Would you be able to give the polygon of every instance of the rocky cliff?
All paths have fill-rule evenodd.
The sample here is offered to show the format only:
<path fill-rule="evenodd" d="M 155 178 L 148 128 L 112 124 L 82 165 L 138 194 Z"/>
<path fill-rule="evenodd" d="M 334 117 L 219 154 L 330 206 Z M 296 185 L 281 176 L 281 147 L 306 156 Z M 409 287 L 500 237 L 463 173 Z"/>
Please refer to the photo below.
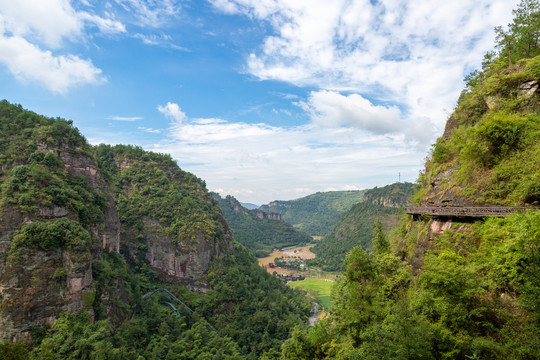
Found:
<path fill-rule="evenodd" d="M 202 181 L 180 169 L 170 157 L 145 152 L 133 147 L 111 147 L 91 148 L 70 121 L 46 118 L 3 101 L 0 105 L 0 183 L 2 191 L 0 201 L 0 342 L 29 337 L 31 329 L 50 324 L 63 312 L 88 311 L 92 317 L 97 285 L 93 280 L 93 264 L 106 252 L 123 252 L 134 259 L 139 256 L 167 278 L 200 290 L 208 289 L 206 274 L 214 258 L 224 258 L 232 248 L 232 236 L 217 204 L 210 197 Z"/>
<path fill-rule="evenodd" d="M 469 80 L 470 84 L 461 95 L 458 106 L 447 122 L 443 136 L 437 140 L 420 181 L 424 186 L 416 201 L 426 205 L 471 206 L 510 205 L 532 205 L 540 203 L 539 170 L 535 161 L 538 151 L 538 134 L 540 127 L 537 114 L 540 103 L 538 66 L 540 59 L 536 58 L 524 59 L 509 67 L 507 63 L 499 62 L 492 63 L 485 70 Z"/>
<path fill-rule="evenodd" d="M 412 183 L 403 182 L 405 183 L 395 183 L 380 188 L 378 187 L 373 188 L 366 191 L 363 197 L 363 201 L 378 205 L 381 205 L 391 207 L 404 207 L 410 202 L 410 198 L 414 192 Z"/>
<path fill-rule="evenodd" d="M 246 215 L 254 216 L 260 219 L 266 219 L 280 221 L 282 220 L 281 213 L 273 211 L 266 211 L 259 209 L 248 209 L 241 204 L 237 199 L 231 196 L 227 196 L 226 199 L 229 201 L 230 205 L 236 213 L 240 213 Z"/>
<path fill-rule="evenodd" d="M 259 209 L 248 210 L 240 204 L 236 198 L 229 196 L 222 198 L 217 194 L 212 195 L 219 203 L 225 218 L 230 226 L 236 240 L 248 248 L 255 252 L 257 256 L 262 257 L 267 255 L 272 252 L 272 249 L 307 243 L 311 241 L 310 236 L 293 228 L 290 224 L 281 219 L 281 214 L 275 212 L 259 210 Z"/>

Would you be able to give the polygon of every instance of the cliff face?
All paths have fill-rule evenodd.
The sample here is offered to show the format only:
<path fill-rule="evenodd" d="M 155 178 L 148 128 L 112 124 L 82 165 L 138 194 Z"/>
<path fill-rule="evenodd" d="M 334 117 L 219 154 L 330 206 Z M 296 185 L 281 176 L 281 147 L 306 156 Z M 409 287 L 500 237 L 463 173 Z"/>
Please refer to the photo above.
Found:
<path fill-rule="evenodd" d="M 258 210 L 258 209 L 249 210 L 242 206 L 235 197 L 229 196 L 223 199 L 217 194 L 212 194 L 213 198 L 219 202 L 222 212 L 234 235 L 234 239 L 253 251 L 257 256 L 262 257 L 271 253 L 272 249 L 307 243 L 311 241 L 310 236 L 293 228 L 290 224 L 281 219 L 281 214 L 274 212 Z"/>
<path fill-rule="evenodd" d="M 230 203 L 230 205 L 236 213 L 240 213 L 244 215 L 248 215 L 256 217 L 260 219 L 264 219 L 280 221 L 282 220 L 281 213 L 273 211 L 266 211 L 259 209 L 252 209 L 250 210 L 241 205 L 241 203 L 235 198 L 231 196 L 228 196 L 227 199 Z"/>
<path fill-rule="evenodd" d="M 138 148 L 120 147 L 91 148 L 69 121 L 49 119 L 2 101 L 0 105 L 0 162 L 2 170 L 0 177 L 1 194 L 0 201 L 0 342 L 28 338 L 32 328 L 50 324 L 63 312 L 88 311 L 92 317 L 97 287 L 92 276 L 93 265 L 105 252 L 122 252 L 134 259 L 141 256 L 169 281 L 179 282 L 197 290 L 207 290 L 206 274 L 213 260 L 225 257 L 232 248 L 232 235 L 216 204 L 210 197 L 203 182 L 192 175 L 181 171 L 170 157 L 145 152 Z"/>
<path fill-rule="evenodd" d="M 83 248 L 76 248 L 66 245 L 64 239 L 56 246 L 48 246 L 32 241 L 39 234 L 29 233 L 27 242 L 17 243 L 14 238 L 24 236 L 26 229 L 33 224 L 56 224 L 63 219 L 69 219 L 77 223 L 82 215 L 67 204 L 51 204 L 44 200 L 34 202 L 33 212 L 25 212 L 16 204 L 11 204 L 3 208 L 0 241 L 0 251 L 3 255 L 2 264 L 0 268 L 0 291 L 2 295 L 0 318 L 0 340 L 7 341 L 28 337 L 30 328 L 46 324 L 50 325 L 61 312 L 68 311 L 77 313 L 84 309 L 92 313 L 94 287 L 92 283 L 92 261 L 100 255 L 101 247 L 110 251 L 118 251 L 120 242 L 119 233 L 120 226 L 113 199 L 109 194 L 102 208 L 102 222 L 90 221 L 85 225 L 92 240 Z M 57 180 L 65 181 L 78 175 L 84 176 L 88 185 L 88 190 L 103 195 L 106 186 L 101 180 L 95 162 L 87 155 L 67 152 L 68 149 L 37 143 L 35 151 L 53 154 L 59 161 L 60 168 L 56 169 Z"/>
<path fill-rule="evenodd" d="M 142 255 L 150 265 L 165 275 L 173 278 L 192 289 L 205 291 L 208 287 L 205 277 L 212 261 L 216 258 L 223 259 L 232 248 L 232 236 L 216 202 L 212 200 L 201 180 L 192 175 L 181 170 L 171 158 L 167 156 L 143 152 L 136 148 L 118 146 L 107 150 L 114 161 L 114 167 L 110 174 L 119 208 L 125 253 L 134 258 Z"/>
<path fill-rule="evenodd" d="M 377 187 L 367 190 L 364 195 L 363 201 L 378 205 L 390 207 L 404 207 L 409 203 L 410 199 L 414 192 L 413 189 L 413 184 L 405 182 L 406 183 L 396 183 L 379 188 Z"/>
<path fill-rule="evenodd" d="M 425 175 L 421 179 L 423 187 L 416 201 L 428 205 L 445 206 L 534 205 L 540 203 L 540 169 L 536 160 L 539 152 L 540 122 L 538 115 L 540 100 L 539 88 L 540 74 L 537 69 L 540 63 L 540 57 L 520 61 L 510 67 L 502 63 L 494 63 L 474 79 L 475 85 L 467 88 L 461 95 L 458 106 L 447 122 L 443 136 L 437 140 L 430 159 L 426 163 Z"/>

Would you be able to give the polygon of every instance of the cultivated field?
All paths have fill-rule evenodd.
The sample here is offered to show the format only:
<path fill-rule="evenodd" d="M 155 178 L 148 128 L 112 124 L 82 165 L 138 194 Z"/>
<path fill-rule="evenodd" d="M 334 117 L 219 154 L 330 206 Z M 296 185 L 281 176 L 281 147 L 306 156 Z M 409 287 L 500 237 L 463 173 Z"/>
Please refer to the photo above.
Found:
<path fill-rule="evenodd" d="M 315 301 L 321 305 L 326 309 L 331 308 L 333 304 L 332 293 L 332 288 L 335 282 L 333 279 L 321 278 L 309 278 L 302 281 L 298 281 L 289 283 L 289 286 L 307 291 L 315 300 Z"/>

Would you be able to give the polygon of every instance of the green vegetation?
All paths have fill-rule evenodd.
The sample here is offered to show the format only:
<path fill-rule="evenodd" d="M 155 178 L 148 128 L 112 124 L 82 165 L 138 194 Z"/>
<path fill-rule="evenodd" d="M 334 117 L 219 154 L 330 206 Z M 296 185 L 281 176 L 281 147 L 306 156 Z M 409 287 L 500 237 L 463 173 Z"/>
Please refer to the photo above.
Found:
<path fill-rule="evenodd" d="M 306 244 L 313 240 L 310 236 L 302 232 L 296 230 L 288 223 L 282 220 L 277 220 L 264 217 L 262 218 L 257 217 L 256 213 L 245 208 L 232 196 L 228 196 L 223 199 L 217 194 L 212 195 L 219 203 L 225 218 L 233 233 L 234 239 L 253 251 L 257 257 L 264 257 L 269 255 L 273 249 L 294 246 L 298 246 Z"/>
<path fill-rule="evenodd" d="M 335 281 L 330 279 L 320 278 L 307 278 L 307 279 L 300 281 L 293 282 L 289 283 L 289 286 L 294 288 L 303 290 L 307 292 L 314 300 L 316 302 L 321 305 L 327 310 L 333 308 L 333 300 L 332 291 Z"/>
<path fill-rule="evenodd" d="M 206 191 L 205 183 L 193 175 L 181 170 L 169 155 L 146 152 L 140 148 L 131 146 L 119 145 L 112 147 L 102 144 L 96 149 L 99 166 L 109 170 L 108 175 L 112 178 L 117 195 L 116 201 L 121 222 L 139 231 L 143 229 L 143 221 L 150 218 L 158 220 L 160 226 L 163 232 L 176 243 L 192 243 L 197 242 L 196 235 L 200 234 L 221 239 L 224 234 L 223 226 L 219 220 L 219 209 Z M 112 166 L 111 161 L 128 164 L 125 168 L 117 168 Z"/>
<path fill-rule="evenodd" d="M 256 258 L 239 243 L 232 244 L 229 230 L 217 203 L 209 194 L 203 181 L 179 168 L 170 156 L 148 152 L 133 146 L 89 146 L 69 120 L 47 118 L 2 101 L 0 105 L 0 172 L 2 237 L 11 241 L 9 249 L 0 255 L 0 281 L 9 287 L 11 279 L 18 281 L 17 269 L 24 269 L 24 290 L 9 288 L 9 296 L 0 298 L 1 314 L 19 322 L 40 311 L 48 311 L 58 318 L 52 326 L 31 327 L 32 342 L 0 344 L 1 357 L 9 359 L 220 359 L 257 358 L 277 353 L 292 327 L 306 323 L 312 305 L 300 292 L 290 288 L 258 266 Z M 194 292 L 183 286 L 181 280 L 167 275 L 148 264 L 149 243 L 157 237 L 180 254 L 192 254 L 195 262 L 201 248 L 197 247 L 203 240 L 210 246 L 209 252 L 220 255 L 212 256 L 209 270 L 200 275 L 207 292 Z M 85 276 L 91 268 L 93 282 L 80 291 L 82 309 L 79 314 L 59 313 L 71 304 L 69 283 L 74 277 Z M 179 316 L 163 303 L 167 298 L 160 296 L 146 297 L 142 295 L 160 287 L 168 288 L 195 311 L 192 315 L 184 308 L 179 308 Z M 120 222 L 121 254 L 103 250 L 101 232 L 110 231 L 107 227 L 116 221 L 116 211 Z M 36 258 L 43 259 L 44 268 L 37 268 L 30 260 Z"/>
<path fill-rule="evenodd" d="M 402 224 L 404 232 L 392 242 L 399 247 L 393 250 L 406 260 L 386 252 L 365 251 L 358 247 L 348 255 L 344 277 L 336 282 L 335 303 L 329 319 L 321 320 L 317 326 L 309 331 L 298 329 L 282 348 L 282 359 L 348 359 L 352 358 L 381 359 L 465 359 L 476 358 L 499 359 L 536 359 L 540 353 L 538 303 L 540 292 L 539 280 L 540 212 L 516 214 L 504 219 L 495 218 L 469 225 L 471 229 L 465 233 L 457 229 L 443 233 L 425 254 L 422 272 L 407 264 L 426 241 L 424 229 L 430 224 L 420 225 L 404 220 Z"/>
<path fill-rule="evenodd" d="M 291 224 L 297 229 L 305 232 L 313 236 L 324 236 L 330 234 L 343 215 L 349 211 L 354 205 L 360 202 L 367 202 L 379 205 L 399 207 L 404 206 L 409 200 L 413 193 L 413 185 L 410 183 L 395 183 L 381 188 L 377 187 L 368 190 L 354 191 L 336 191 L 319 193 L 313 194 L 303 198 L 289 201 L 274 201 L 267 205 L 260 206 L 260 209 L 268 211 L 275 211 L 281 213 L 283 219 Z M 341 257 L 339 263 L 345 258 Z"/>
<path fill-rule="evenodd" d="M 412 183 L 405 182 L 403 183 L 395 183 L 382 187 L 376 187 L 372 189 L 366 190 L 362 201 L 373 203 L 379 205 L 398 207 L 402 207 L 409 203 L 411 197 L 414 193 L 414 188 Z"/>
<path fill-rule="evenodd" d="M 59 248 L 74 249 L 82 250 L 89 247 L 91 243 L 91 237 L 87 230 L 82 227 L 80 223 L 66 218 L 62 218 L 46 222 L 38 221 L 23 225 L 20 230 L 16 231 L 11 244 L 11 250 L 23 248 L 37 248 L 42 250 Z"/>
<path fill-rule="evenodd" d="M 533 209 L 501 218 L 489 218 L 466 223 L 453 221 L 445 224 L 451 228 L 441 232 L 434 232 L 436 220 L 425 218 L 417 222 L 404 215 L 394 231 L 385 233 L 379 223 L 374 229 L 372 249 L 355 248 L 347 256 L 344 268 L 344 277 L 338 280 L 334 293 L 335 303 L 329 318 L 321 320 L 313 329 L 296 328 L 282 347 L 282 359 L 536 359 L 540 358 L 540 224 L 540 211 Z M 540 79 L 540 58 L 526 58 L 538 54 L 538 33 L 540 10 L 537 1 L 523 0 L 514 14 L 516 18 L 508 33 L 501 37 L 501 29 L 497 29 L 500 53 L 487 55 L 483 70 L 468 76 L 466 87 L 453 114 L 448 121 L 445 135 L 438 140 L 426 165 L 426 172 L 420 176 L 415 199 L 422 203 L 436 202 L 444 197 L 462 203 L 472 202 L 511 205 L 539 205 L 538 186 L 540 179 L 540 124 L 537 86 Z"/>
<path fill-rule="evenodd" d="M 482 74 L 485 79 L 463 94 L 452 120 L 456 122 L 452 136 L 440 138 L 434 146 L 432 156 L 426 165 L 425 183 L 430 184 L 437 175 L 450 168 L 455 174 L 439 186 L 438 193 L 451 192 L 462 198 L 468 198 L 475 202 L 508 205 L 538 204 L 540 200 L 540 171 L 537 160 L 540 155 L 540 117 L 537 112 L 537 96 L 527 96 L 518 88 L 523 82 L 540 80 L 540 57 L 529 59 L 522 59 L 513 67 L 506 69 L 500 67 L 500 59 L 491 63 Z M 428 201 L 436 194 L 428 192 L 422 201 Z M 497 101 L 489 110 L 485 101 Z"/>
<path fill-rule="evenodd" d="M 467 86 L 461 95 L 456 109 L 447 126 L 447 133 L 434 144 L 431 159 L 427 162 L 425 177 L 420 182 L 430 185 L 436 177 L 446 171 L 453 172 L 453 176 L 438 184 L 439 190 L 434 192 L 428 185 L 419 200 L 429 201 L 441 193 L 451 193 L 474 202 L 508 205 L 540 204 L 540 171 L 537 161 L 540 155 L 540 122 L 537 89 L 540 78 L 540 62 L 538 42 L 540 6 L 536 0 L 522 0 L 514 12 L 515 17 L 507 32 L 500 27 L 496 28 L 499 54 L 489 53 L 486 57 L 481 71 L 476 71 L 466 78 Z"/>
<path fill-rule="evenodd" d="M 318 257 L 309 261 L 311 266 L 319 266 L 326 271 L 333 271 L 340 270 L 346 255 L 350 251 L 356 246 L 361 246 L 365 249 L 371 246 L 375 221 L 379 218 L 384 224 L 384 228 L 389 229 L 397 223 L 399 216 L 400 210 L 396 208 L 373 204 L 367 202 L 363 202 L 355 205 L 343 216 L 332 232 L 321 240 L 311 249 Z"/>
<path fill-rule="evenodd" d="M 507 60 L 510 65 L 514 62 L 524 58 L 529 58 L 540 55 L 539 37 L 540 23 L 538 14 L 540 13 L 540 5 L 537 0 L 522 0 L 513 12 L 514 18 L 506 30 L 501 26 L 495 27 L 496 39 L 496 47 L 500 50 L 499 57 L 502 60 Z M 494 56 L 494 54 L 489 55 Z"/>
<path fill-rule="evenodd" d="M 284 220 L 291 224 L 297 229 L 305 232 L 313 236 L 322 236 L 328 234 L 338 222 L 342 215 L 350 209 L 354 204 L 363 201 L 364 191 L 335 191 L 331 192 L 317 193 L 299 199 L 288 201 L 275 201 L 269 204 L 260 207 L 261 210 L 270 211 L 275 211 L 281 213 Z"/>

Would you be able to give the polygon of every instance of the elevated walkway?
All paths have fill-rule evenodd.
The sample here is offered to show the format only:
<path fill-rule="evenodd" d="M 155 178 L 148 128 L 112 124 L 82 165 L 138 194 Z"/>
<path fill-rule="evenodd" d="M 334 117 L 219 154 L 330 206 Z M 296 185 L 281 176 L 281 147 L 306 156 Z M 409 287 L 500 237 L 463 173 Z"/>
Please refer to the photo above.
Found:
<path fill-rule="evenodd" d="M 517 212 L 523 212 L 529 210 L 539 210 L 540 208 L 534 207 L 514 207 L 496 206 L 474 207 L 464 207 L 442 206 L 417 206 L 413 207 L 406 207 L 406 213 L 415 216 L 424 215 L 434 217 L 463 218 L 501 217 L 507 216 Z"/>

